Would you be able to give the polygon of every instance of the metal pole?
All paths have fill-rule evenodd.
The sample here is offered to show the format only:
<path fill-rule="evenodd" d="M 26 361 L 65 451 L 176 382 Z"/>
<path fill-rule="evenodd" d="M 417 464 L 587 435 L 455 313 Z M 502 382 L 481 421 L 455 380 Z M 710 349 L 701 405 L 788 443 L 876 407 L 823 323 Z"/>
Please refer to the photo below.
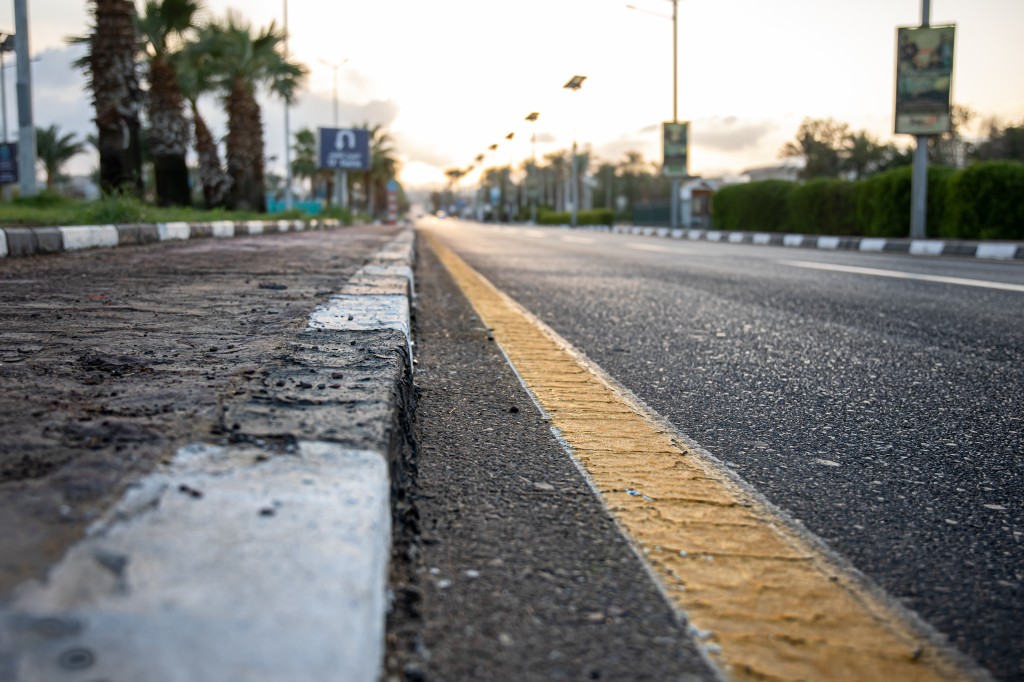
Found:
<path fill-rule="evenodd" d="M 531 145 L 532 151 L 532 159 L 529 177 L 532 181 L 528 180 L 528 194 L 531 205 L 531 224 L 536 224 L 537 216 L 538 191 L 539 189 L 536 174 L 536 119 L 534 119 L 532 129 Z"/>
<path fill-rule="evenodd" d="M 916 148 L 913 162 L 912 181 L 911 232 L 911 239 L 923 239 L 927 237 L 927 207 L 928 185 L 928 136 L 918 135 L 916 139 Z M 922 15 L 921 24 L 922 28 L 928 28 L 930 21 L 930 0 L 922 0 Z"/>
<path fill-rule="evenodd" d="M 0 108 L 2 108 L 3 143 L 6 144 L 8 141 L 8 124 L 6 102 L 6 81 L 5 76 L 4 53 L 2 46 L 0 46 Z"/>
<path fill-rule="evenodd" d="M 678 0 L 672 0 L 673 8 L 672 18 L 673 24 L 673 123 L 678 123 Z M 679 204 L 680 196 L 680 178 L 674 176 L 671 180 L 671 197 L 670 204 L 671 208 L 670 223 L 671 230 L 678 229 L 680 208 Z"/>
<path fill-rule="evenodd" d="M 15 0 L 15 44 L 17 59 L 17 93 L 19 120 L 19 184 L 21 196 L 34 196 L 37 192 L 35 168 L 36 164 L 36 143 L 32 104 L 31 71 L 31 63 L 29 41 L 29 27 L 27 9 L 27 0 Z"/>
<path fill-rule="evenodd" d="M 290 103 L 286 97 L 284 109 L 285 145 L 285 151 L 284 155 L 286 169 L 285 203 L 285 210 L 290 211 L 293 206 L 291 157 L 290 136 Z M 286 60 L 289 56 L 289 43 L 288 4 L 288 0 L 284 0 L 283 6 L 284 12 L 284 30 L 285 34 L 284 43 L 284 54 Z"/>
<path fill-rule="evenodd" d="M 577 142 L 574 137 L 572 149 L 571 168 L 571 193 L 570 191 L 571 203 L 570 226 L 573 228 L 577 227 L 578 193 L 577 148 Z"/>

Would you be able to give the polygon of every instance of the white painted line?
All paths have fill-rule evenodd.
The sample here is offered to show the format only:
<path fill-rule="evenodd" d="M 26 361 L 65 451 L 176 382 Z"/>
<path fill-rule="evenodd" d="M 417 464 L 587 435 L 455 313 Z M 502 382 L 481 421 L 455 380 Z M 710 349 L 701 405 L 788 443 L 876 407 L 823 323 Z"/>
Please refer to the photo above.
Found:
<path fill-rule="evenodd" d="M 6 234 L 4 230 L 0 229 L 0 257 L 7 257 L 9 252 Z"/>
<path fill-rule="evenodd" d="M 976 253 L 976 257 L 990 259 L 1014 259 L 1018 247 L 1014 244 L 979 244 Z"/>
<path fill-rule="evenodd" d="M 189 240 L 191 232 L 190 224 L 186 222 L 174 222 L 172 223 L 164 223 L 158 224 L 158 228 L 160 241 L 181 240 Z"/>
<path fill-rule="evenodd" d="M 946 242 L 935 240 L 913 240 L 910 245 L 909 253 L 912 255 L 923 255 L 938 256 L 942 254 Z"/>
<path fill-rule="evenodd" d="M 410 317 L 408 299 L 405 295 L 342 295 L 329 298 L 328 306 L 318 306 L 309 316 L 307 330 L 364 331 L 368 330 L 391 329 L 402 331 L 408 339 L 410 335 Z"/>
<path fill-rule="evenodd" d="M 130 489 L 111 514 L 66 554 L 44 582 L 25 586 L 7 607 L 2 627 L 18 628 L 19 646 L 13 666 L 23 680 L 106 679 L 169 682 L 237 680 L 315 682 L 340 678 L 369 682 L 379 679 L 383 653 L 390 543 L 389 465 L 380 453 L 348 450 L 334 443 L 303 442 L 295 452 L 257 459 L 263 452 L 251 446 L 223 448 L 199 444 L 181 449 L 170 467 L 149 476 Z M 90 663 L 86 674 L 62 671 L 55 662 L 71 650 Z"/>
<path fill-rule="evenodd" d="M 771 235 L 766 233 L 757 233 L 753 235 L 752 240 L 754 244 L 761 245 L 766 245 L 770 244 L 771 240 Z"/>
<path fill-rule="evenodd" d="M 542 239 L 547 237 L 548 233 L 543 230 L 535 229 L 524 229 L 523 232 L 526 236 L 533 238 L 538 238 Z"/>
<path fill-rule="evenodd" d="M 235 227 L 233 222 L 229 221 L 216 221 L 211 224 L 212 236 L 216 238 L 230 238 L 235 236 Z"/>
<path fill-rule="evenodd" d="M 892 278 L 931 282 L 1018 292 L 1024 293 L 1024 285 L 1020 285 L 1000 282 L 931 275 L 867 268 L 800 261 L 780 261 L 781 264 L 802 268 Z"/>
<path fill-rule="evenodd" d="M 802 246 L 804 238 L 802 235 L 790 235 L 788 234 L 783 236 L 783 245 L 787 247 L 798 247 Z"/>
<path fill-rule="evenodd" d="M 822 249 L 835 250 L 839 248 L 841 238 L 833 236 L 819 236 L 817 239 L 817 248 Z"/>
<path fill-rule="evenodd" d="M 64 250 L 76 250 L 103 247 L 118 247 L 118 232 L 112 224 L 105 226 L 77 226 L 59 227 L 63 240 Z"/>
<path fill-rule="evenodd" d="M 859 250 L 863 252 L 880 252 L 884 251 L 887 241 L 886 239 L 880 238 L 865 238 L 860 241 Z"/>
<path fill-rule="evenodd" d="M 690 250 L 673 246 L 665 246 L 654 244 L 644 244 L 626 244 L 627 248 L 634 250 L 647 252 L 664 253 L 684 255 L 694 253 Z"/>
<path fill-rule="evenodd" d="M 584 244 L 593 244 L 595 240 L 591 238 L 583 237 L 565 236 L 561 236 L 560 239 L 561 241 L 569 243 Z"/>

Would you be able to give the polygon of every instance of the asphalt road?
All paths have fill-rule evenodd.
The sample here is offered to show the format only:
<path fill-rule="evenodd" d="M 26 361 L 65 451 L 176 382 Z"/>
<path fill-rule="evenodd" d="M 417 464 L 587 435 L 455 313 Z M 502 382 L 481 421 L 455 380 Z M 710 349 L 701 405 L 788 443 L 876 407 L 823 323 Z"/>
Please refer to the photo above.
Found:
<path fill-rule="evenodd" d="M 555 229 L 483 227 L 463 222 L 443 221 L 443 238 L 470 264 L 562 335 L 612 376 L 887 591 L 1001 679 L 1024 680 L 1024 504 L 1024 268 L 1019 264 L 689 242 Z"/>

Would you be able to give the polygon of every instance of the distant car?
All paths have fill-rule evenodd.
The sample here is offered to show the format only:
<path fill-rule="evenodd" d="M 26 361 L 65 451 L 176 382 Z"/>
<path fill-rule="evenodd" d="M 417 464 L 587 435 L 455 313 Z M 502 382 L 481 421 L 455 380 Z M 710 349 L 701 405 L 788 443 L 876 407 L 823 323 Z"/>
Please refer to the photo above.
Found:
<path fill-rule="evenodd" d="M 443 219 L 447 217 L 447 215 L 446 211 L 442 210 L 438 210 L 435 214 L 437 218 Z"/>

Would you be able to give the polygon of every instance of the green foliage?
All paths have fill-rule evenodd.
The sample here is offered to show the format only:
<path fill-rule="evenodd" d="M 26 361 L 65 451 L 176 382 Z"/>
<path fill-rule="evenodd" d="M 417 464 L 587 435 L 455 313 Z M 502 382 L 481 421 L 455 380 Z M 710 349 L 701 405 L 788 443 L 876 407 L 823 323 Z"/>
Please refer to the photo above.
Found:
<path fill-rule="evenodd" d="M 788 197 L 797 186 L 796 183 L 780 180 L 767 180 L 743 185 L 735 185 L 723 188 L 714 194 L 712 203 L 715 226 L 720 229 L 777 232 L 787 230 L 788 216 Z"/>
<path fill-rule="evenodd" d="M 856 224 L 854 218 L 854 183 L 844 180 L 820 178 L 792 188 L 787 197 L 787 229 L 794 232 L 839 235 L 856 235 Z"/>
<path fill-rule="evenodd" d="M 86 209 L 85 213 L 87 224 L 124 224 L 143 223 L 147 222 L 147 213 L 151 207 L 141 200 L 129 193 L 115 192 L 101 198 Z"/>
<path fill-rule="evenodd" d="M 582 210 L 577 213 L 577 225 L 612 225 L 614 221 L 614 211 L 610 209 L 595 209 L 591 210 Z M 541 225 L 570 225 L 571 217 L 570 212 L 564 211 L 559 212 L 541 209 L 538 213 L 537 223 Z"/>
<path fill-rule="evenodd" d="M 948 178 L 945 199 L 945 215 L 940 224 L 940 235 L 947 238 L 972 239 L 1024 239 L 1024 163 L 1009 161 L 994 161 L 972 165 Z"/>

